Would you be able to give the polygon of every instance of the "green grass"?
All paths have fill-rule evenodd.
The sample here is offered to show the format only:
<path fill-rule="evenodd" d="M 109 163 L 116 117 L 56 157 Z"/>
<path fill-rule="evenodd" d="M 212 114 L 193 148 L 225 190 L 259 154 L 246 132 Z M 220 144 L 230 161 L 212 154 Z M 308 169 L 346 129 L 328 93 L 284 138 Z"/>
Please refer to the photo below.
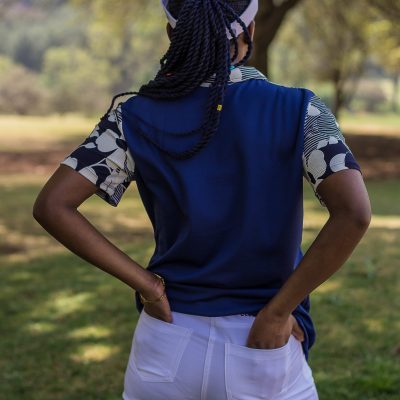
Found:
<path fill-rule="evenodd" d="M 0 260 L 0 300 L 2 305 L 0 313 L 0 360 L 1 400 L 119 399 L 123 385 L 123 376 L 129 354 L 132 335 L 138 316 L 133 300 L 134 292 L 121 282 L 74 256 L 48 235 L 31 216 L 31 205 L 44 180 L 41 176 L 21 179 L 0 178 L 0 189 L 2 193 L 0 228 L 3 253 Z M 398 316 L 400 293 L 400 198 L 399 181 L 367 182 L 374 212 L 370 228 L 360 244 L 341 270 L 313 292 L 311 296 L 311 312 L 317 331 L 317 340 L 310 352 L 310 362 L 321 400 L 399 399 L 400 381 L 400 355 L 393 352 L 400 346 L 400 323 Z M 146 264 L 153 251 L 153 240 L 150 225 L 137 191 L 133 185 L 117 208 L 111 207 L 95 196 L 82 205 L 81 211 L 115 243 L 142 265 Z M 307 249 L 327 218 L 327 210 L 321 207 L 305 181 L 305 209 L 303 251 Z M 392 223 L 385 227 L 385 220 Z"/>
<path fill-rule="evenodd" d="M 124 373 L 129 354 L 132 336 L 138 316 L 134 303 L 134 292 L 118 280 L 73 255 L 47 233 L 32 217 L 33 202 L 48 176 L 0 173 L 0 335 L 0 400 L 112 400 L 121 398 Z M 311 313 L 317 330 L 317 340 L 310 352 L 310 362 L 321 400 L 398 400 L 400 391 L 400 354 L 394 351 L 400 347 L 400 322 L 397 315 L 400 305 L 400 180 L 366 181 L 372 204 L 373 216 L 369 230 L 344 267 L 311 294 Z M 150 223 L 138 194 L 136 187 L 133 183 L 117 208 L 111 207 L 95 195 L 80 207 L 83 214 L 114 243 L 142 265 L 146 265 L 154 250 L 154 242 Z M 11 133 L 0 138 L 0 150 L 20 150 L 20 144 L 29 139 L 29 149 L 44 149 L 52 143 L 62 148 L 67 142 L 76 143 L 93 129 L 96 121 L 75 116 L 47 119 L 31 117 L 22 118 L 0 117 L 1 131 Z M 305 211 L 302 250 L 306 251 L 327 219 L 327 213 L 314 196 L 305 180 Z M 389 125 L 399 125 L 395 117 Z"/>
<path fill-rule="evenodd" d="M 47 149 L 52 145 L 62 146 L 70 142 L 74 142 L 78 139 L 89 134 L 94 128 L 98 121 L 95 119 L 72 114 L 70 115 L 56 115 L 44 117 L 36 116 L 28 116 L 0 115 L 0 130 L 2 133 L 0 139 L 0 151 L 31 151 L 37 149 Z M 29 142 L 29 146 L 25 145 Z"/>
<path fill-rule="evenodd" d="M 49 148 L 50 145 L 62 146 L 66 144 L 75 143 L 90 133 L 98 122 L 98 118 L 89 118 L 78 115 L 72 114 L 63 116 L 55 115 L 46 117 L 26 116 L 0 115 L 0 131 L 4 133 L 0 136 L 0 151 L 31 151 L 37 149 Z M 400 115 L 394 113 L 390 114 L 349 113 L 344 111 L 340 119 L 340 125 L 343 131 L 347 134 L 367 134 L 396 136 L 400 136 Z M 28 141 L 30 146 L 25 146 Z"/>
<path fill-rule="evenodd" d="M 388 113 L 376 114 L 361 112 L 353 112 L 351 113 L 343 111 L 340 118 L 340 126 L 343 132 L 350 134 L 361 134 L 393 136 L 400 137 L 400 114 Z"/>

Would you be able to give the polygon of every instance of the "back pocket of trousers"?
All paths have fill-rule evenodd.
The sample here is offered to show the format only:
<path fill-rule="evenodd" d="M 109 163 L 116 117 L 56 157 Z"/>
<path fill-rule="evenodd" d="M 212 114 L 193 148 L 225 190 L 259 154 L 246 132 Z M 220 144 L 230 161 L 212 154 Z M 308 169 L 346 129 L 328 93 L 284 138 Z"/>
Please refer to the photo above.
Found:
<path fill-rule="evenodd" d="M 181 360 L 188 343 L 193 330 L 188 328 L 164 321 L 151 316 L 143 309 L 135 329 L 133 341 L 133 359 L 138 374 L 143 381 L 156 382 L 172 382 L 176 375 Z"/>
<path fill-rule="evenodd" d="M 291 352 L 293 348 L 291 341 L 296 339 L 291 335 L 288 341 L 284 346 L 273 349 L 263 349 L 253 348 L 229 342 L 225 343 L 225 378 L 227 394 L 229 400 L 267 400 L 272 399 L 284 390 L 287 383 L 290 378 L 289 374 L 291 359 Z"/>

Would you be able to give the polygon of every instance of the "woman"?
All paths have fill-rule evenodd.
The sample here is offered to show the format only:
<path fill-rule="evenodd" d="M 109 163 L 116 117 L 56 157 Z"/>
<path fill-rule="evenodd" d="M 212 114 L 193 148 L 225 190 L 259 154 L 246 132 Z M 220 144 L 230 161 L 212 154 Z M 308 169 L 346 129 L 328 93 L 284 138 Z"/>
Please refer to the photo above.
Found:
<path fill-rule="evenodd" d="M 360 168 L 347 145 L 331 112 L 316 94 L 306 88 L 292 88 L 272 83 L 256 68 L 245 65 L 252 52 L 258 2 L 254 0 L 161 0 L 168 19 L 167 30 L 171 43 L 155 79 L 144 85 L 127 100 L 114 107 L 115 96 L 110 108 L 84 142 L 65 158 L 41 191 L 34 206 L 34 216 L 48 232 L 74 253 L 124 282 L 135 290 L 136 307 L 140 314 L 125 375 L 123 400 L 250 400 L 262 399 L 285 400 L 316 400 L 318 396 L 308 359 L 309 351 L 315 340 L 315 331 L 310 315 L 309 294 L 342 266 L 367 230 L 371 215 L 370 203 Z M 94 193 L 113 206 L 117 206 L 131 181 L 135 181 L 154 230 L 156 248 L 146 270 L 107 240 L 76 209 Z M 301 250 L 303 211 L 303 176 L 308 181 L 320 203 L 329 210 L 329 218 L 304 256 Z"/>

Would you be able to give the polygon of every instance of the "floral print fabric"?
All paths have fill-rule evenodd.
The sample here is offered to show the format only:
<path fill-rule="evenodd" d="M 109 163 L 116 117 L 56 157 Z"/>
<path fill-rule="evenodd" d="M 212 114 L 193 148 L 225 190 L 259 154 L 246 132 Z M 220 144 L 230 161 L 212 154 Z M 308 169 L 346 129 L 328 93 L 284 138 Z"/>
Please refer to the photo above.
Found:
<path fill-rule="evenodd" d="M 317 189 L 319 185 L 325 178 L 334 173 L 344 169 L 358 169 L 362 175 L 360 167 L 346 143 L 344 137 L 334 116 L 330 110 L 318 96 L 314 95 L 309 101 L 304 127 L 303 173 L 303 174 L 312 187 L 314 194 L 317 198 L 322 206 L 327 207 L 322 198 L 318 193 Z"/>
<path fill-rule="evenodd" d="M 123 134 L 120 105 L 102 118 L 91 134 L 60 163 L 69 166 L 77 171 L 98 187 L 96 194 L 110 205 L 116 207 L 130 184 L 135 178 L 135 163 Z M 310 100 L 305 118 L 304 129 L 303 175 L 309 183 L 321 205 L 327 207 L 317 192 L 318 185 L 327 177 L 340 170 L 352 168 L 361 170 L 352 153 L 347 145 L 336 120 L 332 113 L 319 97 L 315 95 Z"/>
<path fill-rule="evenodd" d="M 74 169 L 98 187 L 96 194 L 112 206 L 116 207 L 119 203 L 126 190 L 129 186 L 131 181 L 135 179 L 134 162 L 122 131 L 122 126 L 120 106 L 113 110 L 107 115 L 103 117 L 95 128 L 87 138 L 60 163 L 69 166 Z"/>

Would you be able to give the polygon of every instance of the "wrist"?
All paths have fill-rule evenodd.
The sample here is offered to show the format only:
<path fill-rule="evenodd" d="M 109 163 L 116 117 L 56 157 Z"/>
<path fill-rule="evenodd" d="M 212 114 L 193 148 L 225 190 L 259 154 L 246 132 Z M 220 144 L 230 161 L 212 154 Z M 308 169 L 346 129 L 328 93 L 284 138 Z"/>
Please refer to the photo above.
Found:
<path fill-rule="evenodd" d="M 145 287 L 140 291 L 139 292 L 146 300 L 150 300 L 150 301 L 154 300 L 158 298 L 164 293 L 165 289 L 163 282 L 158 276 L 153 273 L 148 271 L 147 273 L 148 275 L 148 280 Z"/>
<path fill-rule="evenodd" d="M 278 308 L 273 305 L 268 303 L 261 311 L 263 318 L 265 318 L 269 320 L 284 321 L 288 319 L 291 313 L 290 311 L 283 309 Z"/>

